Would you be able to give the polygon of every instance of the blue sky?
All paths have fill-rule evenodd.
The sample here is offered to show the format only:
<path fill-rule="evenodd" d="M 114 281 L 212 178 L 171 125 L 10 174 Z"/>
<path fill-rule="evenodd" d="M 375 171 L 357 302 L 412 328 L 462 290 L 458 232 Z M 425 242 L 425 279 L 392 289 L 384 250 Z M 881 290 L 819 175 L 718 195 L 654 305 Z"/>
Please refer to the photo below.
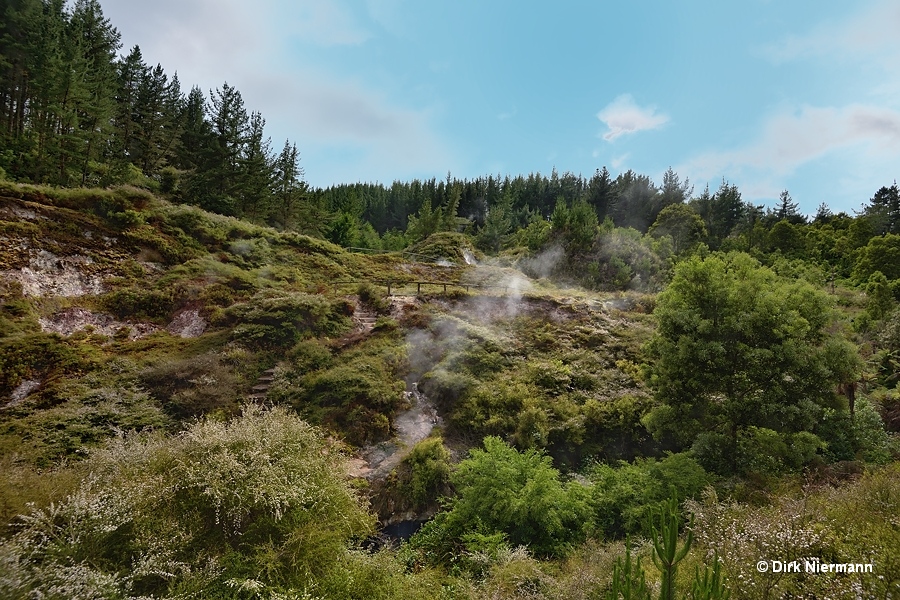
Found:
<path fill-rule="evenodd" d="M 164 0 L 136 3 L 129 0 L 101 0 L 104 11 L 122 34 L 124 49 L 139 44 L 147 61 L 178 73 L 184 87 L 199 84 L 206 94 L 226 81 L 241 91 L 248 109 L 263 112 L 274 151 L 280 150 L 286 137 L 298 144 L 308 181 L 315 186 L 361 181 L 391 181 L 436 177 L 548 173 L 553 169 L 589 175 L 604 165 L 614 176 L 630 168 L 659 182 L 669 165 L 694 184 L 696 195 L 708 184 L 713 191 L 725 179 L 738 186 L 746 200 L 771 206 L 785 188 L 808 214 L 824 201 L 834 210 L 856 210 L 882 185 L 890 185 L 900 173 L 900 2 L 883 0 L 854 2 L 747 0 L 742 2 L 680 1 L 571 1 L 567 2 L 360 0 L 312 1 Z"/>

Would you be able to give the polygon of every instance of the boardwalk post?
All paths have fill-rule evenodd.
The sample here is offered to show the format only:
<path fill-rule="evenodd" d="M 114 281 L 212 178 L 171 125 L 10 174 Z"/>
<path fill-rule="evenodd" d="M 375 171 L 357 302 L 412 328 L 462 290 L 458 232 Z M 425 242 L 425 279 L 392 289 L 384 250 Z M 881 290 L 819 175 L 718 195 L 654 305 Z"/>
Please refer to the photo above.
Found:
<path fill-rule="evenodd" d="M 421 282 L 417 282 L 417 295 L 420 295 L 421 291 Z"/>
<path fill-rule="evenodd" d="M 390 296 L 391 294 L 391 280 L 387 281 L 387 295 Z"/>

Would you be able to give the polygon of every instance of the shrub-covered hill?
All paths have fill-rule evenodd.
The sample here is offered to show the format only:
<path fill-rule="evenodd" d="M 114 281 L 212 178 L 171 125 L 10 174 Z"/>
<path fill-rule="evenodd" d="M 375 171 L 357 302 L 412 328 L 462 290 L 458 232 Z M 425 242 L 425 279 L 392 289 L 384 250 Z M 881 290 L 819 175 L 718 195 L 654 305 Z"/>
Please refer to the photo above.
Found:
<path fill-rule="evenodd" d="M 468 236 L 447 231 L 428 237 L 409 253 L 361 254 L 324 241 L 176 205 L 135 188 L 61 190 L 2 182 L 0 188 L 0 596 L 279 598 L 597 598 L 612 592 L 622 577 L 690 590 L 693 576 L 708 577 L 703 553 L 720 552 L 729 582 L 738 580 L 756 544 L 788 539 L 791 551 L 813 551 L 833 561 L 852 560 L 866 547 L 871 561 L 886 561 L 897 532 L 883 523 L 896 507 L 896 468 L 864 476 L 855 489 L 886 501 L 865 511 L 854 503 L 854 490 L 800 491 L 789 473 L 805 467 L 810 481 L 836 481 L 857 476 L 866 462 L 889 462 L 895 449 L 874 404 L 861 389 L 852 420 L 833 392 L 825 394 L 833 406 L 809 408 L 796 419 L 811 431 L 779 431 L 753 414 L 740 423 L 738 473 L 713 473 L 702 452 L 678 443 L 678 423 L 729 425 L 715 382 L 701 381 L 708 414 L 682 416 L 646 383 L 662 373 L 665 328 L 687 333 L 704 315 L 683 317 L 677 291 L 660 295 L 600 294 L 538 278 L 533 264 L 508 257 L 496 262 L 475 252 Z M 622 543 L 603 540 L 652 535 L 650 520 L 660 518 L 669 496 L 696 501 L 698 541 L 679 577 L 669 580 L 652 564 L 650 544 L 634 550 L 644 564 L 626 573 Z M 437 516 L 401 550 L 364 551 L 362 541 L 382 524 L 419 520 Z M 799 580 L 769 579 L 754 572 L 752 590 L 729 585 L 735 597 L 760 598 L 755 589 L 799 594 L 831 589 Z M 797 494 L 864 528 L 823 533 L 825 512 L 795 513 Z M 787 320 L 815 345 L 841 329 L 823 312 L 812 328 Z M 760 521 L 757 528 L 724 544 L 715 531 L 739 526 L 746 513 Z M 888 578 L 839 589 L 891 594 L 898 581 Z M 818 530 L 812 547 L 805 536 L 784 538 L 784 522 Z M 780 280 L 743 257 L 736 262 L 775 286 Z M 698 273 L 717 262 L 698 256 L 683 262 Z M 765 315 L 754 322 L 753 337 L 770 327 Z M 858 311 L 859 298 L 843 289 L 849 310 Z M 809 286 L 798 286 L 797 299 L 816 296 Z M 743 336 L 743 320 L 736 317 L 730 335 Z M 764 378 L 766 361 L 758 360 L 752 375 Z M 785 492 L 769 497 L 765 489 L 778 485 Z M 833 346 L 835 356 L 844 357 L 849 347 Z M 787 441 L 805 442 L 800 454 Z"/>
<path fill-rule="evenodd" d="M 186 421 L 208 414 L 224 418 L 237 413 L 265 371 L 274 367 L 266 401 L 288 407 L 356 447 L 390 439 L 394 417 L 408 406 L 413 382 L 436 403 L 448 436 L 462 447 L 477 445 L 484 435 L 500 435 L 522 447 L 546 448 L 571 468 L 588 456 L 631 457 L 646 441 L 638 421 L 649 399 L 637 373 L 639 347 L 647 332 L 639 300 L 630 300 L 634 315 L 612 309 L 600 296 L 564 294 L 513 269 L 470 264 L 455 259 L 470 253 L 463 235 L 445 234 L 417 255 L 351 253 L 322 240 L 260 226 L 181 205 L 173 205 L 136 188 L 65 190 L 4 183 L 0 195 L 0 280 L 2 284 L 0 360 L 0 446 L 8 477 L 25 477 L 23 468 L 48 468 L 74 460 L 118 431 L 153 429 L 178 432 Z M 3 517 L 6 521 L 34 494 L 38 501 L 49 493 L 5 484 Z"/>

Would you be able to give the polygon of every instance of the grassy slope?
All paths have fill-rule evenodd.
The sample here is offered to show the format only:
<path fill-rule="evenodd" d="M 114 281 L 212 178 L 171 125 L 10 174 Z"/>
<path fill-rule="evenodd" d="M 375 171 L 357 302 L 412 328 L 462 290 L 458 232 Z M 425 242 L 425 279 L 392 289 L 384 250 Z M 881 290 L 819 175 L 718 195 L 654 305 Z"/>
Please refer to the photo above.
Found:
<path fill-rule="evenodd" d="M 640 348 L 652 329 L 652 297 L 613 298 L 524 281 L 513 269 L 486 266 L 449 268 L 407 261 L 398 255 L 355 255 L 322 241 L 169 204 L 140 190 L 56 190 L 2 183 L 0 197 L 0 402 L 5 403 L 24 380 L 40 383 L 23 402 L 0 409 L 0 523 L 26 510 L 28 501 L 42 506 L 66 496 L 84 476 L 81 459 L 87 448 L 100 446 L 117 431 L 154 429 L 173 434 L 202 415 L 234 415 L 263 369 L 281 365 L 270 397 L 353 444 L 371 443 L 388 436 L 391 417 L 403 408 L 401 390 L 414 380 L 439 403 L 445 420 L 444 438 L 458 457 L 485 435 L 498 434 L 523 447 L 544 446 L 562 468 L 577 470 L 590 458 L 621 459 L 656 451 L 638 422 L 651 400 L 639 376 Z M 479 594 L 516 598 L 537 587 L 549 597 L 586 597 L 607 582 L 609 567 L 621 548 L 590 542 L 563 562 L 548 565 L 515 553 L 489 563 Z M 371 336 L 354 335 L 350 319 L 359 281 L 494 282 L 505 289 L 439 292 L 431 287 L 417 300 L 385 302 L 377 286 L 364 293 L 382 317 Z M 852 491 L 819 494 L 840 520 L 862 519 L 875 533 L 832 534 L 819 544 L 840 559 L 855 560 L 853 553 L 873 540 L 893 540 L 880 511 L 844 510 L 855 496 Z M 43 332 L 41 322 L 76 306 L 105 315 L 134 330 L 138 323 L 155 325 L 160 331 L 133 340 L 125 330 L 109 335 L 86 330 L 67 337 Z M 83 288 L 102 281 L 102 294 L 25 296 L 17 280 L 23 268 L 53 273 L 75 269 Z M 759 514 L 760 530 L 730 550 L 735 571 L 758 543 L 778 536 L 786 500 Z M 164 331 L 185 310 L 195 310 L 208 325 L 202 335 L 186 339 Z M 896 498 L 896 468 L 863 485 Z M 746 508 L 732 508 L 725 516 L 741 524 Z M 400 495 L 411 482 L 397 481 Z"/>
<path fill-rule="evenodd" d="M 402 408 L 403 381 L 422 379 L 424 388 L 435 394 L 448 418 L 450 438 L 463 448 L 487 434 L 501 434 L 523 446 L 544 445 L 566 464 L 575 466 L 588 455 L 628 456 L 642 442 L 629 431 L 647 397 L 636 377 L 637 352 L 647 326 L 605 314 L 596 295 L 577 298 L 545 286 L 516 295 L 524 280 L 516 270 L 487 267 L 442 267 L 389 255 L 354 255 L 326 242 L 170 204 L 137 189 L 61 190 L 5 183 L 0 191 L 0 271 L 4 272 L 2 313 L 4 375 L 0 376 L 0 396 L 5 403 L 25 380 L 40 384 L 24 401 L 0 411 L 0 460 L 5 464 L 0 519 L 5 522 L 29 501 L 45 502 L 67 490 L 66 477 L 41 478 L 34 469 L 75 468 L 86 447 L 99 445 L 117 430 L 180 430 L 184 422 L 205 414 L 234 415 L 262 371 L 281 360 L 282 369 L 271 396 L 352 443 L 361 444 L 387 438 L 392 415 Z M 464 282 L 505 286 L 470 290 L 424 286 L 422 297 L 400 309 L 381 302 L 384 315 L 393 315 L 366 338 L 351 335 L 350 315 L 359 281 L 393 281 L 394 291 L 413 293 L 412 281 Z M 75 307 L 108 317 L 135 333 L 141 323 L 159 330 L 134 340 L 125 329 L 109 336 L 88 328 L 67 336 L 45 333 L 46 322 Z M 103 293 L 62 297 L 45 288 L 39 296 L 17 284 L 23 269 L 82 285 L 84 293 L 101 281 Z M 181 338 L 164 330 L 184 310 L 195 310 L 209 325 L 200 337 Z M 604 429 L 605 420 L 627 423 Z M 439 239 L 435 247 L 459 242 Z"/>

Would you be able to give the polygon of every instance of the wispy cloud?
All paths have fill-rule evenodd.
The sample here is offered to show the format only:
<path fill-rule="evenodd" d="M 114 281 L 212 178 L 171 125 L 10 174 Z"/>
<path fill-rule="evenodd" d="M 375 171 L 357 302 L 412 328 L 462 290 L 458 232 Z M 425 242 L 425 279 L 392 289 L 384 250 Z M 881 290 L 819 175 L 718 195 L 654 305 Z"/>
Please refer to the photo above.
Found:
<path fill-rule="evenodd" d="M 161 0 L 154 4 L 131 3 L 126 0 L 104 0 L 104 11 L 122 32 L 127 44 L 140 43 L 146 61 L 161 62 L 168 73 L 178 72 L 183 85 L 199 84 L 205 93 L 226 81 L 240 89 L 248 109 L 261 111 L 268 121 L 267 131 L 277 151 L 286 136 L 298 142 L 301 151 L 309 158 L 312 147 L 324 154 L 341 154 L 340 169 L 322 166 L 323 172 L 316 172 L 313 158 L 306 159 L 307 174 L 314 183 L 328 185 L 333 176 L 348 181 L 376 177 L 378 172 L 398 179 L 423 172 L 441 173 L 456 166 L 451 151 L 436 132 L 432 107 L 399 103 L 384 91 L 351 76 L 317 70 L 296 48 L 302 45 L 321 47 L 363 44 L 369 36 L 348 3 L 305 0 L 288 3 L 267 2 L 252 6 L 237 0 Z"/>
<path fill-rule="evenodd" d="M 608 126 L 608 131 L 602 134 L 603 139 L 611 142 L 623 135 L 635 133 L 639 131 L 657 129 L 670 120 L 666 114 L 657 113 L 655 107 L 639 107 L 630 94 L 622 94 L 597 114 L 597 118 Z"/>
<path fill-rule="evenodd" d="M 610 165 L 614 170 L 620 170 L 625 164 L 630 155 L 629 153 L 625 153 L 625 154 L 611 158 Z"/>
<path fill-rule="evenodd" d="M 767 120 L 758 139 L 736 149 L 711 152 L 699 155 L 689 161 L 685 169 L 696 177 L 707 178 L 749 169 L 755 169 L 782 175 L 791 173 L 800 166 L 838 149 L 859 146 L 875 155 L 900 155 L 900 112 L 884 108 L 861 105 L 852 105 L 842 108 L 805 106 L 796 112 L 777 114 Z"/>
<path fill-rule="evenodd" d="M 497 115 L 497 119 L 502 121 L 510 119 L 517 115 L 517 107 L 513 106 L 511 110 L 502 112 Z"/>
<path fill-rule="evenodd" d="M 868 56 L 874 58 L 887 65 L 896 66 L 896 60 L 900 54 L 900 37 L 896 34 L 900 26 L 900 5 L 894 0 L 882 0 L 865 7 L 861 11 L 847 19 L 837 22 L 824 23 L 803 34 L 789 36 L 763 47 L 762 51 L 765 56 L 777 63 L 806 58 L 824 56 L 857 59 L 861 56 Z"/>

